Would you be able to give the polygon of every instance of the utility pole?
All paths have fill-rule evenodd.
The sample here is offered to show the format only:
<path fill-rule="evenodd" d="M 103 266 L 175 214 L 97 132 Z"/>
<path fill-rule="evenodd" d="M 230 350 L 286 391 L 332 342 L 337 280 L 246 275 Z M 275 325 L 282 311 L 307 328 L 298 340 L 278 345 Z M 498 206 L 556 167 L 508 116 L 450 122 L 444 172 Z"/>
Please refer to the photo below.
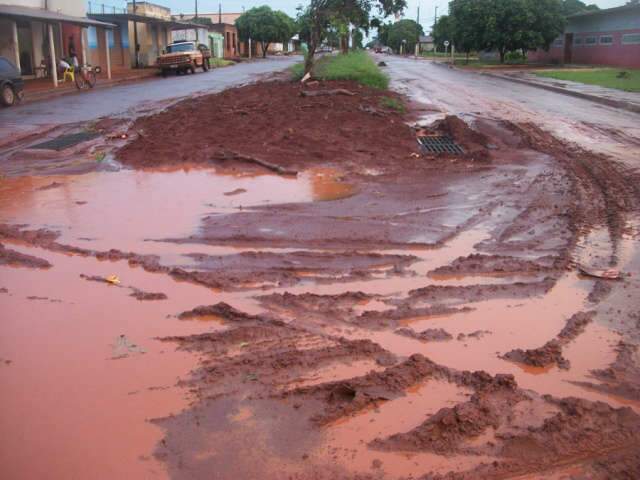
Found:
<path fill-rule="evenodd" d="M 420 44 L 420 6 L 418 3 L 417 10 L 417 20 L 416 18 L 417 29 L 416 36 L 417 34 L 417 39 L 415 47 L 415 54 L 416 58 L 419 54 Z"/>
<path fill-rule="evenodd" d="M 138 40 L 137 23 L 135 19 L 136 13 L 136 0 L 133 0 L 133 10 L 134 20 L 133 24 L 134 32 L 134 41 L 135 63 L 135 68 L 139 68 L 139 49 Z"/>
<path fill-rule="evenodd" d="M 197 20 L 198 16 L 198 0 L 195 0 L 195 17 Z"/>
<path fill-rule="evenodd" d="M 221 3 L 219 3 L 219 14 L 218 23 L 221 24 L 222 24 L 222 14 Z"/>

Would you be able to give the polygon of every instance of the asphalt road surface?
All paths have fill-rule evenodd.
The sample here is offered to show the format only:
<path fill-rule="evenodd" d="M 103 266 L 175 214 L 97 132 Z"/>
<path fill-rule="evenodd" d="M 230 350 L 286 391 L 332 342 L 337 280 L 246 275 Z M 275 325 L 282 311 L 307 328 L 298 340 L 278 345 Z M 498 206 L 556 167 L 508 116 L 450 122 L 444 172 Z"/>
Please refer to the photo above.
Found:
<path fill-rule="evenodd" d="M 531 122 L 561 138 L 580 144 L 584 148 L 607 154 L 636 168 L 640 166 L 640 115 L 588 101 L 530 86 L 499 79 L 470 71 L 463 71 L 429 61 L 383 55 L 375 55 L 376 60 L 384 60 L 388 65 L 385 69 L 392 79 L 392 88 L 406 94 L 443 112 L 460 116 L 468 120 L 476 116 L 519 122 Z"/>
<path fill-rule="evenodd" d="M 214 69 L 207 72 L 198 72 L 194 75 L 172 76 L 165 78 L 160 77 L 129 84 L 66 95 L 49 100 L 30 103 L 0 110 L 0 139 L 7 128 L 24 130 L 40 125 L 52 125 L 87 121 L 102 117 L 121 115 L 132 116 L 141 111 L 154 107 L 161 102 L 168 102 L 188 96 L 215 92 L 256 80 L 264 75 L 283 70 L 302 59 L 299 57 L 273 57 L 268 59 L 238 64 L 232 67 Z"/>

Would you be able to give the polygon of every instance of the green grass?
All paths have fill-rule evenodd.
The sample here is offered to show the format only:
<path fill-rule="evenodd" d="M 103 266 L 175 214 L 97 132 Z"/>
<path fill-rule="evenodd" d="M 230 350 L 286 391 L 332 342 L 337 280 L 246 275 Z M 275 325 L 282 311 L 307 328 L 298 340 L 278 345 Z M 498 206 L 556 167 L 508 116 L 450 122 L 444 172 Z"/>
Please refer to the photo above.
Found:
<path fill-rule="evenodd" d="M 538 76 L 560 80 L 571 81 L 617 89 L 630 92 L 640 92 L 640 69 L 610 69 L 604 68 L 600 69 L 577 71 L 562 70 L 540 71 L 534 73 Z M 623 79 L 617 76 L 622 72 L 627 72 Z"/>
<path fill-rule="evenodd" d="M 294 81 L 298 81 L 301 80 L 304 74 L 304 62 L 299 62 L 301 63 L 297 63 L 290 67 L 291 74 Z"/>
<path fill-rule="evenodd" d="M 438 52 L 432 51 L 430 52 L 422 52 L 420 56 L 427 58 L 451 58 L 451 53 L 449 52 L 445 54 L 445 52 Z M 455 52 L 454 57 L 457 59 L 466 59 L 466 53 L 462 52 Z M 477 59 L 477 57 L 472 53 L 469 58 L 472 59 Z"/>
<path fill-rule="evenodd" d="M 363 51 L 355 51 L 347 54 L 331 55 L 326 55 L 318 59 L 314 68 L 314 78 L 322 80 L 350 80 L 355 81 L 363 85 L 381 89 L 388 89 L 389 79 L 380 69 L 369 55 Z M 298 79 L 302 78 L 304 68 L 302 64 L 297 64 L 291 67 L 291 71 L 294 79 Z"/>
<path fill-rule="evenodd" d="M 209 64 L 210 63 L 210 68 L 218 68 L 228 66 L 235 64 L 233 61 L 220 58 L 210 58 Z"/>
<path fill-rule="evenodd" d="M 380 106 L 387 109 L 394 110 L 401 113 L 405 113 L 405 107 L 403 103 L 399 100 L 394 98 L 385 96 L 380 99 Z"/>

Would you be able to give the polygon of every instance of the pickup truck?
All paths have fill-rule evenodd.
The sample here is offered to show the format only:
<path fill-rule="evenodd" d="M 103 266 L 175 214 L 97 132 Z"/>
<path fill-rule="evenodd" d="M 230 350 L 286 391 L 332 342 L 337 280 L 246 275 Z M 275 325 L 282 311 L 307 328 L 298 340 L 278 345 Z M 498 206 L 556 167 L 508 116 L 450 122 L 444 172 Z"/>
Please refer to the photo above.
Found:
<path fill-rule="evenodd" d="M 161 55 L 157 58 L 157 67 L 160 68 L 162 74 L 165 78 L 169 72 L 174 71 L 178 74 L 188 72 L 195 73 L 196 68 L 201 67 L 205 72 L 209 70 L 209 60 L 211 57 L 211 52 L 207 46 L 193 41 L 177 41 L 168 45 Z"/>

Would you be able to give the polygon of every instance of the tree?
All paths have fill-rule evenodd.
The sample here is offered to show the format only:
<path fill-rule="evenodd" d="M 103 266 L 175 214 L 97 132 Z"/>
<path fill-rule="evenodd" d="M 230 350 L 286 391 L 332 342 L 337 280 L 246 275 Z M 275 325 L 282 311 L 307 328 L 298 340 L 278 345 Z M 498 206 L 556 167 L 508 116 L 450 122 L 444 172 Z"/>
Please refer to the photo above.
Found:
<path fill-rule="evenodd" d="M 501 63 L 503 63 L 507 52 L 532 50 L 538 48 L 548 49 L 550 45 L 563 31 L 565 20 L 562 10 L 561 0 L 452 0 L 447 31 L 453 40 L 461 42 L 463 49 L 494 50 L 499 53 Z"/>
<path fill-rule="evenodd" d="M 447 15 L 442 15 L 435 24 L 433 28 L 432 35 L 434 38 L 434 42 L 437 51 L 439 49 L 444 50 L 444 42 L 448 40 L 450 42 L 453 37 L 453 31 L 452 18 Z"/>
<path fill-rule="evenodd" d="M 404 53 L 413 52 L 416 44 L 420 35 L 424 34 L 422 27 L 413 20 L 409 19 L 403 19 L 391 25 L 388 32 L 387 45 L 396 51 L 401 51 L 401 46 Z"/>
<path fill-rule="evenodd" d="M 362 49 L 363 45 L 364 35 L 361 29 L 354 29 L 352 32 L 352 47 L 355 49 Z"/>
<path fill-rule="evenodd" d="M 483 34 L 482 13 L 480 10 L 482 4 L 474 0 L 454 0 L 450 2 L 449 10 L 451 17 L 446 19 L 445 26 L 447 30 L 448 39 L 454 44 L 456 49 L 467 54 L 467 61 L 471 51 L 475 50 L 482 42 Z"/>
<path fill-rule="evenodd" d="M 562 14 L 566 17 L 578 13 L 589 11 L 596 11 L 600 9 L 597 5 L 593 4 L 588 5 L 580 0 L 562 0 L 562 6 L 561 4 Z"/>
<path fill-rule="evenodd" d="M 287 15 L 284 12 L 272 10 L 269 6 L 253 7 L 241 15 L 236 21 L 236 25 L 240 39 L 244 41 L 251 39 L 260 43 L 264 57 L 266 57 L 270 43 L 280 42 L 284 43 L 288 42 L 295 32 L 296 28 L 295 22 Z"/>
<path fill-rule="evenodd" d="M 317 49 L 325 37 L 333 21 L 337 19 L 344 21 L 359 28 L 368 29 L 371 24 L 371 13 L 374 6 L 376 7 L 381 16 L 385 17 L 392 14 L 399 13 L 406 7 L 406 0 L 310 0 L 309 5 L 302 16 L 307 24 L 303 30 L 306 37 L 302 39 L 308 43 L 308 54 L 305 59 L 305 73 L 311 73 L 314 65 L 314 56 Z"/>

